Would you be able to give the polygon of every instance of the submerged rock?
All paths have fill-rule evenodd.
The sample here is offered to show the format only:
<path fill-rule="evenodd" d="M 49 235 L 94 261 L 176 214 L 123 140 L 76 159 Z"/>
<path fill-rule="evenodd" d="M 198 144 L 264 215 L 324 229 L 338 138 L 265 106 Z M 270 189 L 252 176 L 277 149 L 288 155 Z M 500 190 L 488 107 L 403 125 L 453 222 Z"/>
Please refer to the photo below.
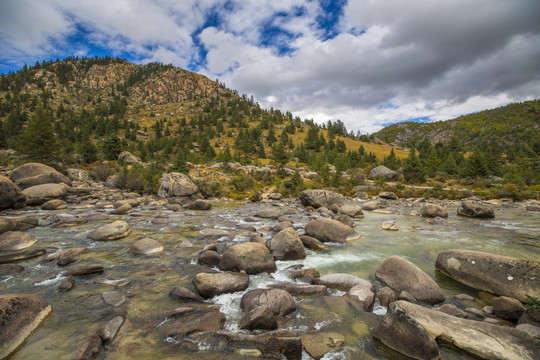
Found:
<path fill-rule="evenodd" d="M 397 291 L 408 291 L 414 298 L 423 303 L 430 304 L 434 304 L 439 303 L 445 300 L 445 296 L 435 281 L 414 264 L 403 258 L 396 256 L 391 256 L 384 260 L 378 267 L 375 273 L 376 278 L 391 288 Z"/>
<path fill-rule="evenodd" d="M 59 286 L 59 291 L 67 291 L 71 289 L 74 286 L 75 282 L 75 278 L 73 275 L 69 275 L 63 280 Z"/>
<path fill-rule="evenodd" d="M 276 318 L 271 310 L 268 306 L 264 305 L 256 307 L 247 313 L 240 321 L 238 325 L 239 329 L 252 330 L 274 330 L 278 327 Z"/>
<path fill-rule="evenodd" d="M 156 240 L 148 237 L 145 237 L 134 242 L 131 246 L 129 251 L 134 254 L 145 255 L 149 256 L 158 254 L 163 251 L 164 247 Z"/>
<path fill-rule="evenodd" d="M 2 330 L 0 333 L 0 359 L 6 358 L 11 354 L 16 351 L 19 347 L 41 323 L 52 310 L 51 306 L 44 300 L 36 296 L 29 294 L 8 294 L 4 295 L 0 295 L 0 326 Z"/>
<path fill-rule="evenodd" d="M 330 274 L 324 275 L 316 279 L 315 282 L 316 284 L 323 285 L 329 288 L 336 289 L 342 291 L 348 291 L 355 286 L 359 285 L 363 285 L 367 287 L 371 290 L 373 290 L 373 284 L 367 280 L 365 280 L 353 275 L 340 273 Z"/>
<path fill-rule="evenodd" d="M 527 294 L 540 299 L 540 286 L 537 285 L 540 278 L 540 262 L 532 260 L 522 259 L 469 250 L 447 250 L 440 253 L 437 258 L 435 266 L 437 270 L 468 286 L 495 294 L 514 298 L 524 302 Z"/>
<path fill-rule="evenodd" d="M 200 295 L 190 290 L 183 286 L 174 286 L 169 292 L 169 296 L 170 296 L 175 299 L 183 301 L 194 301 L 199 302 L 204 300 Z"/>
<path fill-rule="evenodd" d="M 43 255 L 47 252 L 45 248 L 31 248 L 33 249 L 19 250 L 21 251 L 1 252 L 0 255 L 0 264 L 5 263 L 18 261 L 27 259 Z"/>
<path fill-rule="evenodd" d="M 307 353 L 313 358 L 317 360 L 321 358 L 330 351 L 334 351 L 338 349 L 343 345 L 345 341 L 345 337 L 339 333 L 331 332 L 322 332 L 314 334 L 307 334 L 301 335 L 302 344 Z"/>
<path fill-rule="evenodd" d="M 98 273 L 102 273 L 104 270 L 103 266 L 99 264 L 94 264 L 90 265 L 87 265 L 78 267 L 70 270 L 62 274 L 65 276 L 73 275 L 74 276 L 82 276 L 90 274 Z"/>
<path fill-rule="evenodd" d="M 199 314 L 194 314 L 179 318 L 168 322 L 163 326 L 164 330 L 162 330 L 165 334 L 166 337 L 181 337 L 190 335 L 198 332 L 215 331 L 223 329 L 226 319 L 225 314 L 219 311 L 210 311 Z"/>
<path fill-rule="evenodd" d="M 5 276 L 18 274 L 26 269 L 22 266 L 14 264 L 0 264 L 0 277 Z"/>
<path fill-rule="evenodd" d="M 119 306 L 125 303 L 126 299 L 125 295 L 122 292 L 118 291 L 111 291 L 103 293 L 103 299 L 105 303 L 114 307 Z"/>

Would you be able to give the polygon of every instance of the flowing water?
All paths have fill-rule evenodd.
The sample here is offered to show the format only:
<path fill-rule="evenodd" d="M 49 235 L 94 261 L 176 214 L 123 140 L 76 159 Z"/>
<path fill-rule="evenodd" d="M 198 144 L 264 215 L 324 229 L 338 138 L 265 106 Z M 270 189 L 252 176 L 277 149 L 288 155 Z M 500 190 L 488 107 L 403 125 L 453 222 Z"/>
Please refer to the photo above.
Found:
<path fill-rule="evenodd" d="M 169 297 L 168 291 L 175 285 L 190 285 L 193 274 L 185 264 L 194 263 L 200 250 L 212 241 L 221 244 L 226 241 L 244 242 L 249 239 L 245 230 L 236 230 L 235 226 L 257 210 L 272 205 L 234 202 L 215 204 L 210 212 L 172 212 L 149 208 L 139 208 L 129 215 L 111 216 L 109 220 L 62 228 L 43 226 L 26 231 L 39 238 L 41 246 L 60 249 L 87 247 L 90 251 L 78 256 L 79 260 L 68 267 L 96 263 L 105 266 L 105 273 L 77 278 L 74 288 L 67 292 L 58 292 L 58 286 L 64 278 L 61 274 L 65 270 L 54 263 L 40 264 L 39 258 L 18 262 L 26 268 L 21 274 L 0 278 L 0 293 L 31 293 L 46 299 L 54 311 L 11 359 L 70 359 L 90 335 L 115 315 L 123 315 L 126 320 L 111 346 L 97 357 L 103 359 L 233 359 L 249 358 L 233 353 L 229 354 L 204 343 L 167 338 L 162 330 L 169 319 L 159 313 L 179 307 L 182 303 Z M 395 206 L 392 214 L 366 213 L 365 218 L 356 220 L 356 229 L 363 237 L 350 243 L 330 246 L 326 251 L 307 251 L 306 259 L 298 261 L 279 261 L 277 273 L 250 276 L 250 290 L 278 282 L 292 282 L 285 269 L 290 265 L 299 264 L 318 269 L 321 274 L 348 273 L 376 282 L 374 274 L 379 263 L 388 256 L 399 255 L 414 263 L 436 280 L 447 297 L 466 292 L 478 299 L 478 309 L 490 302 L 491 295 L 464 286 L 434 271 L 435 258 L 441 250 L 456 248 L 476 250 L 508 256 L 540 260 L 540 214 L 511 208 L 497 210 L 495 220 L 481 220 L 458 217 L 454 208 L 449 207 L 448 224 L 431 225 L 420 217 L 409 215 L 411 207 Z M 378 322 L 371 314 L 357 313 L 344 306 L 332 306 L 322 297 L 297 297 L 297 309 L 280 326 L 298 333 L 324 331 L 338 332 L 346 338 L 339 350 L 327 354 L 323 359 L 397 359 L 401 357 L 372 341 L 372 334 Z M 129 222 L 132 234 L 122 240 L 99 242 L 88 239 L 87 234 L 102 224 L 113 220 L 122 219 Z M 206 302 L 219 305 L 227 317 L 225 329 L 238 332 L 237 324 L 242 315 L 239 306 L 243 292 L 214 297 Z M 133 280 L 130 285 L 118 289 L 127 296 L 126 304 L 115 307 L 106 305 L 101 297 L 104 292 L 114 290 L 110 286 L 95 284 L 93 279 L 104 276 L 114 279 L 127 278 Z M 154 257 L 137 256 L 128 252 L 131 242 L 142 236 L 149 236 L 159 241 L 166 250 Z M 218 239 L 203 238 L 198 232 L 205 228 L 227 229 L 231 235 Z M 296 215 L 288 215 L 299 230 L 312 218 L 299 207 L 290 205 L 300 212 Z M 467 359 L 466 355 L 444 345 L 441 350 L 445 359 Z M 394 219 L 399 225 L 399 231 L 381 230 L 381 222 Z M 259 219 L 252 223 L 258 230 L 276 224 L 274 220 Z M 20 216 L 35 216 L 43 220 L 50 212 L 24 211 Z M 86 209 L 69 209 L 70 214 L 91 212 Z M 383 315 L 386 309 L 375 304 L 374 312 Z M 263 235 L 268 239 L 273 235 L 270 230 Z M 337 291 L 330 291 L 330 295 L 342 295 Z M 304 352 L 304 359 L 311 358 Z"/>

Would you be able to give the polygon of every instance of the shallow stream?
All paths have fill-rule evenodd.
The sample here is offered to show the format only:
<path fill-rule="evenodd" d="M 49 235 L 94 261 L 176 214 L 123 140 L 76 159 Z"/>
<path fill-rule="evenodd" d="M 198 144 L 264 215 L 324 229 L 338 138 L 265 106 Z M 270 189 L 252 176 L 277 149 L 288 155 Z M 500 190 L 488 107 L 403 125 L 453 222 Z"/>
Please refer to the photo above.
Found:
<path fill-rule="evenodd" d="M 247 359 L 235 353 L 226 354 L 206 345 L 167 338 L 159 330 L 168 319 L 159 317 L 159 312 L 180 307 L 183 303 L 168 296 L 169 289 L 177 285 L 190 285 L 193 274 L 185 264 L 194 263 L 200 250 L 210 242 L 248 241 L 247 231 L 234 228 L 261 208 L 273 205 L 233 202 L 214 204 L 212 211 L 194 212 L 174 212 L 142 207 L 127 216 L 110 215 L 108 220 L 63 228 L 39 227 L 26 231 L 39 238 L 39 246 L 66 250 L 73 247 L 87 247 L 90 251 L 78 256 L 79 260 L 66 268 L 61 268 L 54 262 L 40 265 L 39 258 L 18 263 L 26 268 L 21 274 L 0 278 L 0 293 L 31 293 L 46 299 L 54 311 L 11 359 L 70 359 L 89 336 L 115 315 L 123 315 L 126 319 L 112 345 L 97 358 L 104 359 L 221 359 Z M 399 255 L 414 263 L 436 280 L 448 298 L 463 292 L 477 298 L 479 309 L 490 303 L 491 295 L 464 286 L 434 270 L 436 255 L 442 250 L 455 248 L 476 250 L 540 261 L 540 214 L 512 208 L 497 208 L 495 220 L 481 220 L 458 217 L 455 208 L 448 207 L 448 224 L 431 225 L 421 217 L 408 215 L 413 208 L 400 205 L 392 208 L 392 215 L 366 212 L 365 218 L 356 220 L 356 229 L 363 237 L 347 244 L 330 246 L 326 251 L 307 251 L 306 259 L 299 261 L 279 261 L 277 273 L 251 276 L 249 290 L 278 282 L 292 282 L 284 269 L 295 263 L 317 269 L 322 274 L 349 273 L 374 282 L 381 288 L 373 276 L 378 264 L 388 256 Z M 321 297 L 297 297 L 297 311 L 289 316 L 283 324 L 284 328 L 298 332 L 331 331 L 344 335 L 345 341 L 339 350 L 327 354 L 323 359 L 396 359 L 400 358 L 372 340 L 372 333 L 377 323 L 369 314 L 354 313 L 348 308 L 331 306 Z M 127 220 L 133 232 L 127 238 L 106 242 L 97 242 L 87 238 L 87 234 L 102 224 L 118 219 Z M 226 329 L 236 331 L 241 314 L 239 303 L 244 292 L 217 296 L 206 302 L 220 305 L 227 318 Z M 104 276 L 113 279 L 130 278 L 131 285 L 117 289 L 126 294 L 127 302 L 117 308 L 103 303 L 102 294 L 114 288 L 94 283 L 95 278 Z M 58 292 L 58 286 L 64 278 L 60 274 L 70 267 L 94 263 L 101 264 L 105 269 L 104 274 L 77 277 L 74 288 L 67 292 Z M 128 252 L 131 243 L 143 235 L 157 239 L 166 249 L 155 257 L 136 256 Z M 48 214 L 67 212 L 76 215 L 96 210 L 69 209 L 57 212 L 25 211 L 17 216 L 36 216 L 43 222 Z M 297 215 L 287 215 L 299 230 L 311 219 L 301 206 L 290 204 L 299 211 Z M 206 228 L 228 229 L 230 235 L 225 238 L 214 239 L 201 237 L 199 231 Z M 442 347 L 444 359 L 468 359 L 468 357 L 450 348 Z M 263 227 L 276 225 L 274 220 L 258 219 L 250 223 L 260 231 Z M 381 230 L 381 223 L 388 220 L 396 220 L 400 231 Z M 374 312 L 382 315 L 386 310 L 376 304 Z M 267 239 L 271 239 L 272 231 L 263 232 Z M 330 295 L 342 295 L 337 291 L 330 291 Z M 304 352 L 304 359 L 311 358 Z"/>

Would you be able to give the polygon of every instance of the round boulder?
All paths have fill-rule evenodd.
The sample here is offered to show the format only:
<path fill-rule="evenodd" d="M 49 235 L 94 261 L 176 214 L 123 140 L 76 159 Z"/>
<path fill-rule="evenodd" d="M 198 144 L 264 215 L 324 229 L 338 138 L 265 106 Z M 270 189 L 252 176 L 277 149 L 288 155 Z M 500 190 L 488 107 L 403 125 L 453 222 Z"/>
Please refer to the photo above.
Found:
<path fill-rule="evenodd" d="M 332 205 L 335 204 L 339 206 L 343 205 L 344 199 L 341 194 L 332 191 L 326 190 L 305 190 L 300 193 L 299 198 L 303 206 L 311 206 L 315 208 L 324 207 L 328 208 Z"/>
<path fill-rule="evenodd" d="M 416 299 L 420 302 L 428 304 L 434 304 L 439 303 L 445 300 L 445 296 L 435 281 L 414 264 L 403 258 L 398 256 L 391 256 L 384 260 L 378 267 L 375 273 L 376 278 L 391 288 L 397 291 L 407 291 Z"/>
<path fill-rule="evenodd" d="M 357 285 L 353 287 L 348 291 L 346 295 L 352 296 L 356 296 L 359 300 L 363 302 L 364 306 L 364 310 L 368 311 L 372 309 L 375 299 L 375 295 L 368 286 L 361 284 L 362 285 Z"/>
<path fill-rule="evenodd" d="M 109 224 L 104 225 L 93 231 L 88 235 L 89 239 L 103 241 L 110 240 L 114 240 L 126 237 L 131 233 L 131 229 L 130 229 L 128 224 L 124 221 L 119 220 Z"/>
<path fill-rule="evenodd" d="M 249 312 L 260 306 L 265 306 L 269 307 L 274 315 L 279 316 L 284 316 L 293 312 L 296 310 L 296 304 L 293 297 L 286 291 L 281 289 L 277 289 L 257 289 L 249 291 L 242 297 L 240 307 L 244 313 Z"/>
<path fill-rule="evenodd" d="M 249 276 L 244 273 L 227 272 L 223 273 L 199 273 L 195 275 L 192 281 L 193 284 L 201 296 L 207 299 L 219 295 L 226 293 L 231 293 L 245 290 L 249 285 Z"/>
<path fill-rule="evenodd" d="M 382 175 L 387 181 L 395 179 L 398 177 L 398 173 L 382 165 L 376 167 L 370 171 L 369 176 L 370 178 L 375 180 L 380 178 Z"/>
<path fill-rule="evenodd" d="M 58 199 L 52 199 L 42 204 L 41 207 L 42 210 L 58 210 L 65 209 L 67 208 L 67 204 L 64 200 Z"/>
<path fill-rule="evenodd" d="M 443 207 L 439 205 L 433 204 L 426 204 L 422 207 L 421 212 L 422 217 L 434 218 L 438 217 L 443 218 L 447 218 L 448 214 L 447 210 Z"/>
<path fill-rule="evenodd" d="M 358 239 L 361 235 L 352 228 L 336 220 L 323 218 L 312 221 L 305 226 L 305 234 L 315 238 L 323 242 L 329 242 L 344 243 L 351 240 Z"/>
<path fill-rule="evenodd" d="M 0 210 L 8 209 L 12 208 L 17 209 L 24 207 L 26 204 L 26 196 L 21 192 L 20 188 L 16 185 L 8 178 L 4 176 L 0 175 Z"/>
<path fill-rule="evenodd" d="M 296 232 L 293 227 L 287 227 L 274 236 L 270 242 L 270 250 L 273 256 L 277 260 L 293 260 L 304 259 L 306 256 L 304 248 L 302 241 Z"/>
<path fill-rule="evenodd" d="M 56 199 L 65 197 L 67 193 L 67 187 L 63 184 L 47 183 L 33 186 L 26 188 L 22 191 L 26 198 L 27 204 L 32 206 L 41 205 L 52 199 Z"/>
<path fill-rule="evenodd" d="M 258 306 L 246 314 L 240 321 L 238 325 L 239 329 L 254 330 L 273 330 L 277 329 L 277 321 L 271 309 L 267 306 Z"/>
<path fill-rule="evenodd" d="M 340 215 L 347 215 L 352 218 L 363 218 L 364 214 L 361 207 L 358 205 L 345 205 L 341 207 L 340 207 L 338 211 L 339 216 Z"/>
<path fill-rule="evenodd" d="M 457 210 L 457 214 L 463 216 L 477 218 L 494 218 L 495 216 L 494 210 L 490 206 L 470 201 L 465 201 L 460 203 Z"/>
<path fill-rule="evenodd" d="M 39 241 L 32 235 L 17 231 L 9 231 L 0 235 L 0 252 L 16 251 L 25 249 L 32 246 Z"/>
<path fill-rule="evenodd" d="M 127 151 L 122 151 L 118 156 L 118 160 L 122 160 L 127 164 L 131 165 L 132 164 L 138 164 L 142 163 L 141 159 Z"/>
<path fill-rule="evenodd" d="M 22 189 L 23 189 L 37 185 L 55 183 L 55 184 L 64 183 L 67 185 L 71 186 L 71 183 L 68 177 L 60 173 L 52 167 L 39 163 L 27 163 L 16 168 L 9 175 L 11 180 Z"/>
<path fill-rule="evenodd" d="M 158 190 L 158 196 L 161 197 L 166 198 L 178 196 L 181 197 L 187 197 L 195 194 L 199 191 L 197 187 L 191 180 L 188 176 L 182 173 L 174 172 L 163 174 L 161 178 L 161 182 L 160 186 Z"/>
<path fill-rule="evenodd" d="M 257 242 L 247 242 L 231 246 L 226 249 L 221 256 L 219 265 L 219 269 L 223 271 L 244 271 L 248 274 L 256 274 L 264 272 L 271 273 L 276 271 L 277 269 L 274 259 L 269 250 L 265 245 Z"/>
<path fill-rule="evenodd" d="M 381 227 L 385 230 L 395 231 L 399 230 L 399 228 L 398 224 L 394 221 L 389 220 L 391 221 L 386 221 L 382 223 Z"/>

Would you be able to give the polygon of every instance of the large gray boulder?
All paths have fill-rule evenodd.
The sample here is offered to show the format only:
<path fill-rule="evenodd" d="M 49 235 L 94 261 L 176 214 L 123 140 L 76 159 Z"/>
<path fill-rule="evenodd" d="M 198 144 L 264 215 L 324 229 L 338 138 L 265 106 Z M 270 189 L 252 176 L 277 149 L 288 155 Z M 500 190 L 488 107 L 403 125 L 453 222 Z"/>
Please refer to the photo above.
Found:
<path fill-rule="evenodd" d="M 270 242 L 270 250 L 273 256 L 277 260 L 293 260 L 304 259 L 306 256 L 303 244 L 295 229 L 291 227 L 287 227 L 274 236 Z"/>
<path fill-rule="evenodd" d="M 352 288 L 358 285 L 362 285 L 367 287 L 368 289 L 373 290 L 373 284 L 367 280 L 362 279 L 356 276 L 350 274 L 340 273 L 333 274 L 329 274 L 318 277 L 320 278 L 315 279 L 315 283 L 319 285 L 323 285 L 329 288 L 336 289 L 342 291 L 348 291 Z"/>
<path fill-rule="evenodd" d="M 227 272 L 223 273 L 199 273 L 195 275 L 192 281 L 193 284 L 201 296 L 207 299 L 219 295 L 226 293 L 231 293 L 245 290 L 249 285 L 249 276 L 244 273 Z"/>
<path fill-rule="evenodd" d="M 376 278 L 391 288 L 399 292 L 406 291 L 410 293 L 417 301 L 428 304 L 434 304 L 439 303 L 445 300 L 445 296 L 435 281 L 414 264 L 405 259 L 398 256 L 392 256 L 385 259 L 377 268 L 375 274 Z"/>
<path fill-rule="evenodd" d="M 471 287 L 498 295 L 506 296 L 514 298 L 524 302 L 527 294 L 533 297 L 540 298 L 540 288 L 539 284 L 540 274 L 540 261 L 516 258 L 469 250 L 447 250 L 439 253 L 435 265 L 436 269 L 458 281 Z"/>
<path fill-rule="evenodd" d="M 405 323 L 401 330 L 397 329 L 393 333 L 394 343 L 401 342 L 407 347 L 411 347 L 410 336 L 410 332 L 426 332 L 431 338 L 446 342 L 460 349 L 476 358 L 487 359 L 500 359 L 511 360 L 518 359 L 531 360 L 539 358 L 540 352 L 534 337 L 522 330 L 478 321 L 460 318 L 438 311 L 403 301 L 397 301 L 392 304 L 385 318 L 391 318 L 395 321 Z M 393 348 L 399 352 L 404 353 L 402 348 Z M 433 359 L 437 357 L 416 357 Z M 375 338 L 379 332 L 378 328 L 375 333 Z"/>
<path fill-rule="evenodd" d="M 8 178 L 4 176 L 0 175 L 0 210 L 9 209 L 18 209 L 24 207 L 26 204 L 26 196 L 22 192 L 20 188 L 16 185 Z"/>
<path fill-rule="evenodd" d="M 164 247 L 156 240 L 152 238 L 148 237 L 144 237 L 135 241 L 131 246 L 129 251 L 134 254 L 151 256 L 152 255 L 156 255 L 163 251 Z"/>
<path fill-rule="evenodd" d="M 219 265 L 220 270 L 225 271 L 244 271 L 248 274 L 258 274 L 264 272 L 271 273 L 276 271 L 277 269 L 274 259 L 268 248 L 264 245 L 256 242 L 248 242 L 231 246 L 222 253 Z"/>
<path fill-rule="evenodd" d="M 390 180 L 397 179 L 399 175 L 398 173 L 382 165 L 380 165 L 371 170 L 368 177 L 375 180 L 378 179 L 382 176 L 388 181 Z"/>
<path fill-rule="evenodd" d="M 364 214 L 362 210 L 362 207 L 358 205 L 345 205 L 341 207 L 340 207 L 338 211 L 339 216 L 340 215 L 347 215 L 351 217 L 352 218 L 363 218 Z"/>
<path fill-rule="evenodd" d="M 457 214 L 463 216 L 477 218 L 495 218 L 495 214 L 493 209 L 490 206 L 483 204 L 470 201 L 465 201 L 460 203 L 457 210 Z"/>
<path fill-rule="evenodd" d="M 344 203 L 344 199 L 342 195 L 338 193 L 332 191 L 326 190 L 305 190 L 300 193 L 299 198 L 303 206 L 311 206 L 315 208 L 324 207 L 328 208 L 334 204 L 340 206 Z"/>
<path fill-rule="evenodd" d="M 27 163 L 16 168 L 9 175 L 11 180 L 22 189 L 38 185 L 54 183 L 58 184 L 61 183 L 71 186 L 71 183 L 68 177 L 62 174 L 53 168 L 49 166 L 39 163 Z"/>
<path fill-rule="evenodd" d="M 131 165 L 134 164 L 138 164 L 142 163 L 141 159 L 127 151 L 122 151 L 118 156 L 118 160 L 122 160 L 127 164 Z"/>
<path fill-rule="evenodd" d="M 351 240 L 358 239 L 361 235 L 352 228 L 336 220 L 325 218 L 321 218 L 312 221 L 305 226 L 305 234 L 324 242 L 329 242 L 344 243 Z"/>
<path fill-rule="evenodd" d="M 256 289 L 247 292 L 242 298 L 240 306 L 243 312 L 246 313 L 260 306 L 268 306 L 276 316 L 284 316 L 296 311 L 296 304 L 293 297 L 285 290 L 273 288 L 275 289 Z"/>
<path fill-rule="evenodd" d="M 41 323 L 52 310 L 51 306 L 44 300 L 33 295 L 29 294 L 8 294 L 4 295 L 0 295 L 0 359 L 4 359 L 17 350 L 19 347 Z"/>
<path fill-rule="evenodd" d="M 34 236 L 22 232 L 16 231 L 9 231 L 0 235 L 0 252 L 15 251 L 22 250 L 35 245 L 38 241 Z"/>
<path fill-rule="evenodd" d="M 26 201 L 28 205 L 34 206 L 41 205 L 50 200 L 55 199 L 59 199 L 63 198 L 67 195 L 68 189 L 67 185 L 62 184 L 50 183 L 32 186 L 27 188 L 22 191 L 26 197 Z"/>
<path fill-rule="evenodd" d="M 88 234 L 88 238 L 99 241 L 103 241 L 114 240 L 126 237 L 131 233 L 131 229 L 130 229 L 128 224 L 124 221 L 119 220 L 109 224 L 103 225 L 97 229 Z"/>
<path fill-rule="evenodd" d="M 160 186 L 158 190 L 158 196 L 161 197 L 166 198 L 178 196 L 179 197 L 188 197 L 195 194 L 199 191 L 197 187 L 191 180 L 188 176 L 182 173 L 174 172 L 163 174 L 161 178 L 161 182 Z"/>
<path fill-rule="evenodd" d="M 443 207 L 439 205 L 433 204 L 426 204 L 421 208 L 421 213 L 422 217 L 435 218 L 435 217 L 446 218 L 448 217 L 448 213 L 446 209 Z"/>

